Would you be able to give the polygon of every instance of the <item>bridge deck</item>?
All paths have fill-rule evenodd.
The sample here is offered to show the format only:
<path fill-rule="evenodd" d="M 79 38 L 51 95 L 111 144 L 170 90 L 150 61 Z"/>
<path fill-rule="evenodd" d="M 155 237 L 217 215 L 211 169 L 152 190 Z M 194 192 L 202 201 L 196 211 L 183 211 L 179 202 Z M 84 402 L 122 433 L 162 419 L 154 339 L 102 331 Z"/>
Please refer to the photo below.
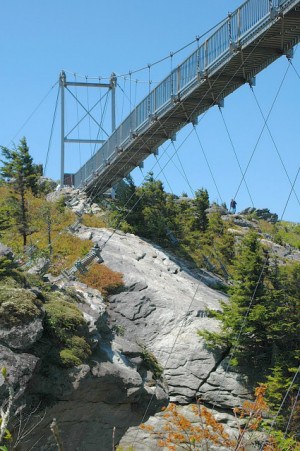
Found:
<path fill-rule="evenodd" d="M 282 55 L 287 54 L 300 40 L 300 0 L 248 0 L 225 20 L 223 24 L 179 66 L 175 69 L 154 89 L 139 104 L 120 125 L 102 146 L 79 170 L 74 176 L 74 187 L 80 186 L 88 191 L 95 190 L 100 193 L 104 192 L 142 162 L 162 144 L 188 123 L 194 121 L 201 114 L 245 83 L 250 82 L 253 77 Z"/>

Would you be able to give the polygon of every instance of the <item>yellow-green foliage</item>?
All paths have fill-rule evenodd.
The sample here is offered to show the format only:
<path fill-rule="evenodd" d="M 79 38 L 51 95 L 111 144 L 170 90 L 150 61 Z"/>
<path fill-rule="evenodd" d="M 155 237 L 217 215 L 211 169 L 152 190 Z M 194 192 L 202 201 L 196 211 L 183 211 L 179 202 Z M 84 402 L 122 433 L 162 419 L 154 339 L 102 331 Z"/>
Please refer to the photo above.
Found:
<path fill-rule="evenodd" d="M 48 225 L 50 224 L 52 247 L 53 251 L 52 256 L 52 264 L 50 270 L 54 275 L 58 275 L 63 268 L 67 268 L 73 265 L 76 260 L 82 257 L 89 251 L 93 244 L 88 240 L 82 240 L 72 235 L 65 230 L 76 221 L 77 217 L 73 212 L 63 206 L 61 201 L 53 202 L 47 202 L 45 198 L 32 196 L 32 193 L 27 193 L 26 196 L 29 218 L 31 234 L 28 238 L 28 244 L 32 244 L 36 246 L 36 257 L 44 253 L 49 255 L 48 236 Z M 3 231 L 1 241 L 11 247 L 17 255 L 23 255 L 23 245 L 22 238 L 19 232 L 16 224 L 12 223 L 11 227 Z M 0 187 L 0 207 L 10 205 L 9 197 L 11 196 L 9 186 L 5 185 Z"/>
<path fill-rule="evenodd" d="M 283 221 L 280 221 L 275 224 L 272 224 L 266 221 L 260 220 L 259 225 L 262 231 L 263 232 L 269 234 L 276 243 L 281 244 L 288 244 L 296 248 L 300 249 L 300 224 Z"/>
<path fill-rule="evenodd" d="M 65 348 L 64 348 L 59 353 L 62 364 L 67 367 L 71 367 L 80 365 L 82 362 L 72 351 L 71 349 Z"/>
<path fill-rule="evenodd" d="M 46 325 L 48 330 L 54 337 L 58 338 L 61 342 L 65 342 L 69 339 L 70 335 L 72 335 L 84 328 L 85 324 L 84 320 L 83 315 L 79 309 L 73 304 L 64 300 L 56 299 L 58 300 L 51 300 L 45 304 L 46 318 Z"/>
<path fill-rule="evenodd" d="M 82 220 L 83 218 L 83 225 L 88 226 L 86 227 L 102 228 L 107 226 L 106 222 L 103 220 L 103 216 L 99 216 L 98 214 L 84 214 Z"/>
<path fill-rule="evenodd" d="M 134 451 L 134 447 L 132 446 L 127 447 L 125 448 L 121 446 L 117 446 L 116 449 L 116 451 Z"/>
<path fill-rule="evenodd" d="M 85 337 L 87 333 L 87 326 L 80 310 L 73 303 L 54 296 L 50 296 L 48 301 L 45 305 L 46 316 L 45 323 L 46 329 L 48 332 L 57 342 L 60 360 L 60 363 L 67 367 L 81 364 L 86 359 L 91 355 L 91 349 Z"/>
<path fill-rule="evenodd" d="M 123 281 L 123 277 L 121 273 L 115 272 L 109 268 L 102 264 L 100 265 L 96 263 L 89 268 L 87 273 L 79 276 L 80 280 L 87 285 L 100 291 L 104 295 L 112 294 L 124 285 Z"/>
<path fill-rule="evenodd" d="M 62 362 L 65 366 L 69 366 L 80 365 L 91 353 L 90 347 L 84 338 L 79 336 L 73 336 L 68 339 L 66 343 L 68 347 L 61 350 L 60 355 Z"/>
<path fill-rule="evenodd" d="M 6 327 L 9 327 L 26 323 L 30 321 L 41 314 L 41 303 L 31 291 L 21 288 L 15 288 L 1 285 L 0 288 L 0 324 Z"/>
<path fill-rule="evenodd" d="M 152 353 L 145 347 L 143 347 L 142 356 L 145 363 L 148 369 L 153 373 L 153 377 L 155 380 L 160 378 L 161 377 L 163 373 L 163 369 L 157 360 L 153 353 Z"/>
<path fill-rule="evenodd" d="M 58 240 L 53 243 L 53 258 L 50 270 L 51 274 L 58 275 L 62 269 L 67 268 L 73 266 L 74 262 L 88 253 L 91 248 L 93 244 L 91 240 L 83 240 L 67 232 L 61 234 Z"/>

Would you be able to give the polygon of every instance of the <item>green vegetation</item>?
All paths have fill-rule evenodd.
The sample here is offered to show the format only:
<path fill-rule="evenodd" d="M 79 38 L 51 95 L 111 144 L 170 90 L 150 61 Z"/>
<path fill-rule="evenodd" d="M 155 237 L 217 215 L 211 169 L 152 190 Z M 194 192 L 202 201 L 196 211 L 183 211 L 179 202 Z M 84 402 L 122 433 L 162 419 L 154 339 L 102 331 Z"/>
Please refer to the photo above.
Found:
<path fill-rule="evenodd" d="M 82 240 L 68 233 L 67 229 L 76 219 L 76 215 L 65 207 L 61 201 L 57 202 L 48 202 L 42 195 L 37 197 L 30 192 L 26 192 L 27 217 L 30 224 L 30 238 L 27 236 L 28 245 L 33 245 L 30 256 L 32 260 L 42 257 L 51 257 L 51 265 L 49 271 L 58 276 L 62 269 L 72 266 L 77 259 L 82 257 L 89 251 L 93 244 L 90 240 Z M 17 255 L 23 254 L 23 240 L 18 228 L 17 218 L 13 217 L 5 229 L 1 231 L 1 242 L 11 247 Z M 0 188 L 0 208 L 9 208 L 10 204 L 10 189 L 7 184 L 3 184 Z M 0 275 L 5 264 L 0 261 Z"/>
<path fill-rule="evenodd" d="M 228 267 L 231 263 L 234 256 L 234 236 L 227 231 L 219 213 L 207 214 L 206 210 L 209 206 L 209 196 L 207 190 L 203 189 L 196 190 L 194 200 L 184 196 L 179 198 L 165 192 L 162 182 L 154 179 L 151 172 L 141 187 L 135 187 L 132 179 L 128 178 L 126 183 L 122 183 L 116 190 L 116 201 L 110 205 L 111 209 L 109 217 L 110 225 L 121 229 L 125 232 L 130 232 L 151 240 L 172 251 L 179 256 L 189 260 L 194 266 L 216 272 L 226 278 L 228 277 Z"/>
<path fill-rule="evenodd" d="M 42 281 L 38 275 L 23 274 L 14 269 L 1 278 L 0 283 L 0 325 L 7 328 L 15 326 L 23 326 L 35 319 L 42 316 L 42 310 L 45 310 L 44 325 L 44 340 L 46 336 L 52 345 L 52 351 L 45 357 L 48 362 L 68 367 L 81 364 L 90 356 L 91 352 L 90 345 L 88 339 L 88 332 L 87 325 L 80 310 L 76 306 L 77 299 L 73 292 L 69 291 L 52 291 L 50 285 Z M 38 287 L 40 291 L 39 298 L 29 289 L 32 286 Z"/>
<path fill-rule="evenodd" d="M 35 295 L 28 290 L 21 288 L 14 288 L 0 285 L 0 324 L 5 327 L 10 327 L 27 323 L 41 314 L 41 302 L 37 299 Z"/>
<path fill-rule="evenodd" d="M 10 275 L 13 270 L 16 266 L 16 263 L 11 259 L 6 256 L 2 256 L 4 257 L 0 257 L 0 275 L 1 279 L 2 277 Z"/>
<path fill-rule="evenodd" d="M 276 261 L 271 261 L 264 253 L 256 233 L 250 232 L 244 238 L 239 248 L 231 271 L 233 283 L 229 290 L 230 298 L 228 303 L 222 302 L 222 312 L 211 312 L 209 313 L 221 321 L 221 332 L 215 333 L 205 331 L 198 334 L 206 339 L 209 346 L 214 347 L 229 348 L 233 351 L 232 365 L 249 365 L 264 373 L 263 377 L 268 386 L 267 393 L 267 398 L 271 407 L 277 411 L 286 392 L 300 363 L 300 264 L 279 267 Z M 277 421 L 277 427 L 286 425 L 296 398 L 297 389 L 296 384 L 291 389 L 288 397 Z M 290 434 L 295 433 L 296 416 L 299 415 L 300 406 L 299 399 L 291 419 Z"/>
<path fill-rule="evenodd" d="M 106 223 L 99 215 L 89 214 L 84 214 L 82 220 L 82 224 L 88 227 L 101 228 L 106 227 Z"/>
<path fill-rule="evenodd" d="M 58 361 L 65 366 L 72 366 L 81 364 L 90 356 L 91 352 L 90 346 L 86 338 L 88 334 L 86 323 L 80 310 L 73 304 L 73 300 L 69 301 L 60 299 L 50 299 L 44 306 L 46 312 L 45 323 L 45 327 L 47 332 L 57 345 L 59 352 L 59 357 Z"/>
<path fill-rule="evenodd" d="M 37 180 L 39 175 L 41 175 L 41 167 L 33 164 L 33 160 L 29 153 L 29 149 L 25 137 L 20 142 L 19 146 L 13 149 L 9 149 L 6 147 L 1 146 L 2 154 L 5 160 L 1 160 L 2 165 L 1 176 L 10 181 L 11 187 L 10 203 L 12 216 L 15 218 L 19 233 L 20 233 L 23 239 L 23 245 L 26 246 L 27 242 L 27 237 L 30 233 L 30 224 L 26 199 L 26 191 L 30 190 L 33 194 L 37 194 Z"/>
<path fill-rule="evenodd" d="M 194 198 L 180 197 L 166 193 L 162 182 L 155 179 L 150 173 L 142 187 L 136 187 L 130 178 L 116 188 L 116 201 L 106 202 L 108 208 L 105 217 L 109 224 L 148 239 L 184 258 L 197 268 L 205 268 L 222 276 L 228 283 L 229 302 L 222 304 L 222 312 L 209 312 L 221 322 L 220 333 L 200 332 L 211 348 L 219 347 L 232 352 L 231 364 L 243 368 L 246 364 L 257 370 L 267 387 L 266 396 L 270 407 L 276 413 L 289 387 L 290 389 L 285 403 L 278 416 L 275 433 L 284 450 L 288 439 L 293 443 L 300 415 L 300 405 L 296 398 L 297 386 L 290 386 L 300 361 L 299 339 L 300 335 L 300 264 L 287 264 L 287 260 L 279 262 L 266 253 L 259 238 L 266 236 L 280 244 L 287 243 L 300 249 L 300 225 L 283 222 L 270 223 L 260 217 L 255 218 L 258 229 L 265 235 L 250 232 L 236 245 L 234 235 L 227 230 L 235 227 L 229 216 L 225 222 L 218 211 L 208 213 L 209 195 L 204 188 L 197 190 Z M 76 215 L 64 207 L 64 199 L 53 203 L 45 201 L 45 190 L 38 190 L 37 178 L 41 168 L 33 164 L 25 138 L 16 149 L 1 148 L 4 157 L 0 190 L 0 239 L 18 254 L 23 253 L 25 245 L 32 245 L 30 258 L 33 260 L 45 255 L 51 259 L 50 273 L 57 275 L 87 253 L 92 246 L 91 240 L 79 240 L 66 230 L 76 219 Z M 25 324 L 41 314 L 41 308 L 45 310 L 44 327 L 44 338 L 51 349 L 46 359 L 53 364 L 69 367 L 83 363 L 91 354 L 87 325 L 81 312 L 76 305 L 76 296 L 70 292 L 61 293 L 45 283 L 37 276 L 30 276 L 17 269 L 16 263 L 7 255 L 0 258 L 0 323 L 6 327 Z M 123 288 L 122 274 L 113 272 L 103 265 L 93 264 L 85 274 L 79 276 L 81 281 L 98 290 L 105 296 L 117 292 Z M 162 369 L 151 352 L 143 348 L 143 360 L 156 379 L 161 377 Z M 103 227 L 105 223 L 102 216 L 84 215 L 84 224 L 93 227 Z M 37 286 L 42 293 L 35 295 L 27 288 Z M 289 420 L 289 437 L 281 437 Z M 121 326 L 115 326 L 115 333 L 124 333 Z"/>
<path fill-rule="evenodd" d="M 163 372 L 163 368 L 161 367 L 153 353 L 148 350 L 144 345 L 142 348 L 142 357 L 147 368 L 148 369 L 153 373 L 153 378 L 156 380 L 160 378 L 162 376 Z"/>

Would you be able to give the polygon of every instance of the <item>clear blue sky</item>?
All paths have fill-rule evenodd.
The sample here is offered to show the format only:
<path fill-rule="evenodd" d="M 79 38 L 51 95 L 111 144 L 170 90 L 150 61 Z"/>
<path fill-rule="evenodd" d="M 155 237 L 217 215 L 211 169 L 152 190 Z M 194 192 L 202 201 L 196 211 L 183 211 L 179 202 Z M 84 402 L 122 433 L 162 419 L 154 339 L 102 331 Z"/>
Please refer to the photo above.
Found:
<path fill-rule="evenodd" d="M 57 81 L 60 70 L 65 69 L 69 80 L 80 79 L 80 75 L 108 77 L 112 72 L 120 75 L 152 63 L 178 49 L 213 26 L 242 3 L 236 0 L 185 1 L 171 0 L 117 0 L 113 2 L 68 0 L 10 0 L 1 3 L 0 51 L 1 59 L 0 84 L 0 144 L 7 146 L 17 143 L 22 136 L 26 136 L 34 162 L 45 164 L 58 86 L 51 88 Z M 170 163 L 162 147 L 160 166 L 167 164 L 159 178 L 163 180 L 166 190 L 179 194 L 203 187 L 208 189 L 211 200 L 230 202 L 241 181 L 241 175 L 219 111 L 216 106 L 201 119 L 197 128 L 203 148 L 201 149 L 194 133 L 183 143 L 191 128 L 187 126 L 177 137 L 176 146 L 180 160 L 176 156 Z M 290 192 L 290 185 L 270 136 L 265 129 L 246 176 L 247 184 L 255 206 L 259 208 L 267 207 L 281 216 Z M 269 121 L 270 129 L 290 179 L 294 180 L 300 164 L 300 129 L 299 125 L 300 81 L 292 67 L 290 67 Z M 226 99 L 223 114 L 242 168 L 246 166 L 264 124 L 249 87 L 245 85 Z M 289 63 L 284 56 L 257 77 L 256 95 L 264 112 L 268 112 Z M 144 70 L 132 76 L 130 89 L 130 78 L 118 77 L 117 104 L 118 122 L 128 113 L 129 97 L 134 104 L 148 89 L 149 70 Z M 79 145 L 66 147 L 66 171 L 75 171 L 90 155 L 93 150 L 91 146 Z M 46 172 L 51 178 L 59 179 L 59 115 L 57 115 Z M 283 219 L 300 222 L 300 210 L 298 202 L 292 193 Z M 143 174 L 152 169 L 157 176 L 161 169 L 151 156 L 145 163 L 145 168 L 134 170 L 135 181 L 140 184 Z M 150 75 L 153 85 L 164 77 L 171 68 L 170 59 L 151 70 Z M 77 110 L 72 98 L 67 98 L 67 125 L 71 127 L 81 110 Z M 244 183 L 236 196 L 239 210 L 252 205 Z M 92 105 L 99 93 L 89 93 L 79 88 L 77 94 L 80 99 Z M 81 133 L 88 135 L 93 129 L 93 124 L 86 120 L 81 126 Z M 49 94 L 36 112 L 21 130 L 22 126 L 49 90 Z M 300 74 L 300 53 L 298 49 L 292 62 Z M 186 57 L 185 51 L 171 62 L 174 66 Z M 300 199 L 300 176 L 294 188 Z M 182 175 L 183 168 L 188 177 L 190 186 Z M 171 146 L 166 151 L 170 155 L 175 149 Z M 214 182 L 208 168 L 206 158 L 213 174 Z M 190 46 L 188 53 L 194 50 L 195 46 Z M 104 127 L 109 129 L 108 118 Z M 104 99 L 100 105 L 104 110 Z"/>

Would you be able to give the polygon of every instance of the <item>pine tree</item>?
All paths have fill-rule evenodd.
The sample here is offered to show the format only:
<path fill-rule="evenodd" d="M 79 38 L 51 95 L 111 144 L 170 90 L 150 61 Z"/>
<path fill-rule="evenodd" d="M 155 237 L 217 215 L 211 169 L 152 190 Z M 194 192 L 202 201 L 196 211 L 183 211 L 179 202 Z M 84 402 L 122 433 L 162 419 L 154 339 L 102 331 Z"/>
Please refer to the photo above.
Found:
<path fill-rule="evenodd" d="M 13 195 L 11 197 L 15 205 L 14 215 L 19 231 L 23 238 L 23 245 L 26 246 L 27 242 L 27 237 L 29 233 L 29 228 L 28 209 L 26 203 L 26 191 L 30 189 L 35 196 L 38 192 L 37 181 L 41 170 L 40 166 L 34 164 L 32 158 L 29 153 L 29 149 L 25 138 L 22 138 L 18 147 L 11 149 L 1 146 L 1 149 L 4 160 L 1 160 L 2 166 L 0 173 L 2 177 L 9 181 L 12 188 Z"/>
<path fill-rule="evenodd" d="M 219 334 L 206 332 L 199 334 L 206 338 L 213 345 L 220 345 L 235 348 L 234 361 L 241 364 L 245 360 L 255 363 L 263 356 L 268 346 L 268 341 L 264 323 L 264 319 L 266 315 L 267 292 L 264 283 L 267 267 L 267 261 L 256 233 L 250 231 L 244 238 L 237 252 L 236 258 L 233 265 L 232 276 L 232 285 L 229 290 L 230 298 L 228 303 L 222 302 L 222 312 L 214 314 L 217 318 L 221 320 L 221 331 Z"/>
<path fill-rule="evenodd" d="M 8 229 L 11 225 L 11 212 L 7 205 L 1 205 L 0 208 L 0 239 L 2 235 L 2 232 Z"/>
<path fill-rule="evenodd" d="M 282 266 L 280 267 L 276 264 L 271 269 L 269 277 L 270 283 L 273 289 L 270 293 L 268 308 L 268 313 L 265 324 L 265 328 L 269 339 L 272 343 L 272 348 L 271 371 L 267 378 L 268 389 L 267 392 L 267 398 L 274 411 L 278 411 L 280 405 L 292 381 L 300 363 L 300 264 Z M 281 409 L 279 417 L 277 421 L 277 426 L 281 426 L 284 430 L 287 424 L 287 420 L 290 416 L 292 407 L 295 402 L 294 411 L 290 423 L 290 431 L 292 434 L 297 432 L 297 424 L 299 424 L 300 406 L 300 400 L 296 401 L 297 393 L 299 386 L 299 376 L 290 390 L 289 395 Z"/>
<path fill-rule="evenodd" d="M 208 220 L 206 211 L 209 207 L 209 197 L 208 192 L 206 189 L 202 188 L 201 189 L 195 191 L 195 200 L 194 202 L 196 207 L 197 215 L 197 225 L 200 231 L 204 232 L 207 230 L 208 224 Z"/>
<path fill-rule="evenodd" d="M 144 237 L 161 241 L 166 238 L 167 214 L 166 202 L 167 196 L 164 190 L 163 183 L 158 180 L 154 180 L 153 173 L 149 173 L 144 184 L 135 191 L 139 200 L 138 204 L 141 214 L 139 228 L 139 232 Z"/>

